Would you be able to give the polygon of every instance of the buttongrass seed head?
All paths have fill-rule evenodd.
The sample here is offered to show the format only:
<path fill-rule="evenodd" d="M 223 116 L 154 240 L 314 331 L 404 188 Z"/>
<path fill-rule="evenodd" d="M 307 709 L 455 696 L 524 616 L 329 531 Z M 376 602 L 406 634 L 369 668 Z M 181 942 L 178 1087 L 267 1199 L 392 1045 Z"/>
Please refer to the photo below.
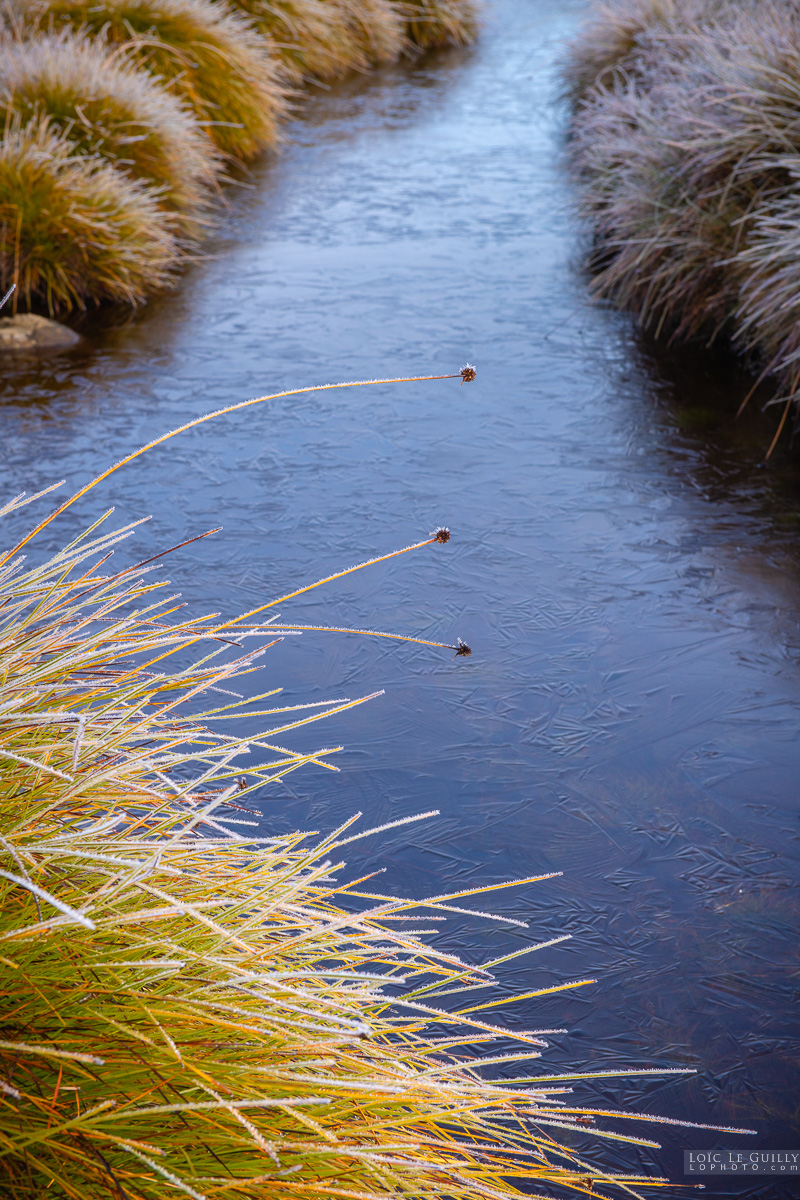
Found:
<path fill-rule="evenodd" d="M 447 543 L 450 539 L 451 535 L 448 527 L 440 526 L 435 529 L 431 535 L 438 543 L 443 544 Z"/>
<path fill-rule="evenodd" d="M 460 373 L 462 381 L 462 387 L 464 382 L 471 382 L 475 380 L 476 376 L 476 371 L 475 367 L 468 363 L 461 368 Z"/>
<path fill-rule="evenodd" d="M 471 655 L 472 651 L 470 646 L 468 645 L 459 637 L 457 640 L 456 652 L 453 658 L 460 656 L 466 657 Z"/>

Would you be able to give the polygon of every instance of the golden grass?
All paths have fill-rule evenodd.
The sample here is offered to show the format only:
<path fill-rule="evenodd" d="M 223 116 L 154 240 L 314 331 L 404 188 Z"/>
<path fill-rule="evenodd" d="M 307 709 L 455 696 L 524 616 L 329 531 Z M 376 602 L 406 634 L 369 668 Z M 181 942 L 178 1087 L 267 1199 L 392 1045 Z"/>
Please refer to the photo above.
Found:
<path fill-rule="evenodd" d="M 190 107 L 197 120 L 223 153 L 245 162 L 279 141 L 279 126 L 287 111 L 287 90 L 278 63 L 249 21 L 218 0 L 104 0 L 100 6 L 88 0 L 16 0 L 16 18 L 29 31 L 66 27 L 105 39 L 113 46 L 125 46 L 127 59 L 145 68 Z"/>
<path fill-rule="evenodd" d="M 234 0 L 236 7 L 246 12 L 260 32 L 270 40 L 274 53 L 279 55 L 288 77 L 296 84 L 317 80 L 331 83 L 353 71 L 363 71 L 397 60 L 405 46 L 401 17 L 390 0 Z"/>
<path fill-rule="evenodd" d="M 172 284 L 178 253 L 174 217 L 159 206 L 150 189 L 140 182 L 126 177 L 102 160 L 73 156 L 68 139 L 53 132 L 45 119 L 20 127 L 18 120 L 8 122 L 0 146 L 0 290 L 16 284 L 28 307 L 36 301 L 53 313 L 84 307 L 88 301 L 108 300 L 139 304 L 147 295 Z"/>
<path fill-rule="evenodd" d="M 405 21 L 406 36 L 412 44 L 423 50 L 439 47 L 469 45 L 477 36 L 477 5 L 471 0 L 394 0 Z"/>
<path fill-rule="evenodd" d="M 226 159 L 244 163 L 278 143 L 291 89 L 311 80 L 328 82 L 393 61 L 413 47 L 465 42 L 474 32 L 472 0 L 236 0 L 234 8 L 220 0 L 5 0 L 0 7 L 0 93 L 7 133 L 0 193 L 0 284 L 20 283 L 15 300 L 28 307 L 46 305 L 51 314 L 110 299 L 138 303 L 170 282 L 176 262 L 204 228 Z M 59 140 L 58 153 L 32 148 L 42 132 Z M 119 267 L 110 260 L 110 238 L 120 237 Z M 99 170 L 103 158 L 125 178 Z M 69 233 L 76 224 L 85 232 L 73 244 Z M 155 205 L 170 210 L 171 221 L 154 213 Z M 68 158 L 62 183 L 55 178 Z M 140 185 L 125 189 L 127 179 Z"/>
<path fill-rule="evenodd" d="M 48 560 L 29 567 L 19 552 L 66 509 L 125 463 L 176 435 L 164 434 L 100 474 L 0 556 L 0 1004 L 0 1182 L 5 1198 L 161 1200 L 165 1197 L 377 1200 L 390 1196 L 506 1200 L 539 1191 L 599 1196 L 615 1186 L 630 1196 L 665 1181 L 605 1172 L 559 1144 L 560 1130 L 655 1145 L 624 1130 L 635 1115 L 582 1106 L 570 1089 L 582 1079 L 615 1075 L 607 1069 L 549 1073 L 528 1064 L 545 1050 L 547 1030 L 509 1030 L 496 1009 L 514 1001 L 483 992 L 508 954 L 478 968 L 424 942 L 425 926 L 463 908 L 467 896 L 512 886 L 452 890 L 415 902 L 384 896 L 370 877 L 342 882 L 343 850 L 355 837 L 352 820 L 330 834 L 263 835 L 246 806 L 248 794 L 303 766 L 331 769 L 336 746 L 299 754 L 284 745 L 293 730 L 370 698 L 286 706 L 273 686 L 245 703 L 229 686 L 254 669 L 281 631 L 297 627 L 268 620 L 267 611 L 328 581 L 305 585 L 228 621 L 211 614 L 187 618 L 159 578 L 161 556 L 110 572 L 110 553 L 139 523 L 105 533 L 106 516 Z M 489 1082 L 480 1072 L 499 1063 L 516 1065 L 512 1080 Z M 518 996 L 522 1001 L 589 983 L 576 979 Z M 404 552 L 449 541 L 442 529 Z M 47 494 L 10 501 L 0 517 Z"/>
<path fill-rule="evenodd" d="M 0 42 L 0 104 L 7 115 L 14 114 L 22 125 L 48 118 L 50 129 L 65 136 L 73 154 L 107 159 L 126 174 L 154 185 L 160 203 L 182 214 L 184 227 L 196 231 L 198 217 L 207 208 L 219 163 L 212 144 L 180 102 L 153 81 L 150 76 L 111 51 L 104 42 L 92 42 L 84 37 L 64 32 L 21 43 L 10 41 Z"/>
<path fill-rule="evenodd" d="M 390 0 L 327 0 L 333 9 L 338 11 L 338 19 L 344 28 L 351 47 L 355 67 L 362 70 L 390 63 L 396 60 L 406 47 L 403 31 L 403 23 L 399 13 Z"/>
<path fill-rule="evenodd" d="M 797 296 L 800 292 L 800 260 L 796 256 L 796 201 L 800 168 L 800 4 L 793 0 L 781 4 L 687 0 L 664 6 L 652 0 L 627 1 L 620 11 L 603 8 L 567 67 L 567 83 L 579 100 L 573 114 L 571 155 L 582 182 L 582 206 L 597 233 L 594 292 L 633 311 L 641 325 L 676 339 L 724 336 L 780 381 L 786 398 L 798 394 Z M 642 23 L 625 51 L 624 21 L 638 13 Z M 590 65 L 599 73 L 592 84 Z"/>
<path fill-rule="evenodd" d="M 440 46 L 468 44 L 476 34 L 476 9 L 472 0 L 233 0 L 234 6 L 248 14 L 259 31 L 270 40 L 274 53 L 280 56 L 286 75 L 297 85 L 311 81 L 333 82 L 353 71 L 363 71 L 392 62 L 417 47 L 424 49 Z"/>
<path fill-rule="evenodd" d="M 279 56 L 287 77 L 296 85 L 311 79 L 333 80 L 344 76 L 355 64 L 352 46 L 338 8 L 324 0 L 234 0 L 234 6 L 248 16 L 261 34 L 269 39 L 274 53 Z"/>

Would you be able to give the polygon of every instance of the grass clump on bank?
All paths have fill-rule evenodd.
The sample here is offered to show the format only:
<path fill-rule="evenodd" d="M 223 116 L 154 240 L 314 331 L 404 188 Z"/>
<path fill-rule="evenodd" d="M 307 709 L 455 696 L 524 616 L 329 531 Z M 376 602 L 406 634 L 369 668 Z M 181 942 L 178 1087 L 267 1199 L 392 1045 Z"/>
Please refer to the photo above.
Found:
<path fill-rule="evenodd" d="M 235 6 L 249 16 L 260 33 L 269 39 L 274 51 L 280 58 L 287 75 L 295 85 L 316 81 L 332 82 L 352 71 L 364 71 L 397 60 L 404 48 L 402 19 L 392 0 L 233 0 Z"/>
<path fill-rule="evenodd" d="M 0 147 L 0 280 L 16 283 L 27 308 L 36 300 L 43 301 L 51 312 L 84 306 L 89 300 L 137 304 L 151 293 L 171 285 L 180 256 L 175 217 L 163 209 L 146 186 L 123 175 L 101 159 L 76 156 L 66 135 L 54 133 L 45 117 L 23 126 L 15 119 L 7 121 Z"/>
<path fill-rule="evenodd" d="M 209 220 L 210 207 L 231 163 L 244 164 L 279 144 L 292 97 L 303 83 L 332 81 L 394 61 L 414 48 L 467 42 L 475 33 L 473 0 L 235 0 L 231 5 L 219 0 L 10 0 L 0 5 L 0 86 L 8 155 L 19 158 L 19 138 L 35 144 L 43 128 L 62 139 L 49 169 L 54 178 L 69 157 L 68 181 L 47 191 L 49 208 L 39 213 L 35 196 L 20 205 L 13 173 L 0 174 L 0 290 L 17 284 L 16 303 L 57 313 L 110 299 L 138 304 L 173 280 L 176 258 L 186 255 Z M 104 234 L 91 254 L 82 238 L 78 254 L 60 245 L 57 229 L 81 222 L 69 205 L 80 176 L 85 209 L 97 208 L 98 157 L 117 175 L 105 174 L 119 213 L 152 210 L 151 262 L 147 263 L 147 237 L 139 221 L 117 219 L 122 265 L 118 287 L 105 267 Z M 82 175 L 74 165 L 76 158 L 86 162 Z M 170 210 L 172 221 L 156 213 L 159 208 Z"/>
<path fill-rule="evenodd" d="M 420 903 L 387 897 L 369 877 L 341 883 L 342 852 L 354 837 L 350 821 L 331 834 L 271 836 L 247 808 L 248 794 L 301 767 L 331 768 L 335 746 L 300 753 L 285 747 L 293 730 L 370 698 L 286 706 L 273 687 L 245 702 L 230 686 L 253 671 L 281 633 L 300 628 L 270 619 L 270 609 L 327 581 L 313 583 L 224 622 L 215 614 L 185 617 L 159 578 L 161 554 L 117 571 L 109 567 L 111 552 L 139 523 L 106 533 L 104 517 L 40 565 L 29 566 L 21 553 L 56 517 L 119 467 L 173 435 L 168 433 L 101 474 L 0 556 L 0 1187 L 9 1200 L 39 1198 L 159 1200 L 170 1194 L 207 1198 L 415 1197 L 443 1194 L 462 1200 L 512 1200 L 536 1185 L 593 1195 L 598 1182 L 637 1195 L 636 1187 L 664 1181 L 602 1171 L 559 1143 L 560 1129 L 655 1145 L 599 1124 L 633 1117 L 577 1104 L 570 1087 L 586 1073 L 549 1073 L 526 1065 L 546 1048 L 547 1030 L 509 1030 L 494 1009 L 510 1001 L 481 994 L 504 957 L 477 968 L 425 942 L 426 924 L 462 911 L 467 891 L 449 889 Z M 480 1066 L 517 1063 L 513 1080 L 486 1082 Z M 522 1000 L 582 985 L 579 980 L 527 993 Z M 442 528 L 412 549 L 446 543 L 450 532 Z M 0 517 L 15 512 L 42 494 L 6 503 Z"/>
<path fill-rule="evenodd" d="M 127 175 L 152 184 L 160 204 L 180 214 L 184 227 L 194 230 L 216 184 L 216 164 L 207 139 L 189 112 L 156 82 L 102 42 L 64 33 L 21 43 L 0 42 L 0 104 L 7 118 L 14 116 L 22 127 L 47 118 L 51 131 L 62 134 L 73 155 L 105 158 Z"/>
<path fill-rule="evenodd" d="M 399 7 L 405 19 L 406 35 L 411 43 L 423 50 L 447 46 L 469 45 L 477 34 L 477 9 L 472 0 L 399 0 Z"/>
<path fill-rule="evenodd" d="M 676 339 L 724 337 L 779 381 L 783 406 L 781 428 L 800 390 L 800 258 L 796 253 L 800 202 L 800 4 L 795 0 L 627 0 L 619 5 L 604 5 L 571 51 L 565 67 L 566 87 L 573 105 L 571 153 L 582 184 L 582 208 L 596 232 L 593 289 L 598 296 L 631 310 L 643 327 Z"/>
<path fill-rule="evenodd" d="M 198 122 L 222 153 L 240 161 L 248 161 L 278 141 L 279 127 L 287 112 L 286 93 L 277 62 L 250 23 L 220 0 L 103 0 L 99 5 L 87 0 L 17 0 L 18 9 L 34 38 L 49 28 L 71 28 L 115 47 L 125 46 L 127 61 L 139 65 L 192 110 Z"/>

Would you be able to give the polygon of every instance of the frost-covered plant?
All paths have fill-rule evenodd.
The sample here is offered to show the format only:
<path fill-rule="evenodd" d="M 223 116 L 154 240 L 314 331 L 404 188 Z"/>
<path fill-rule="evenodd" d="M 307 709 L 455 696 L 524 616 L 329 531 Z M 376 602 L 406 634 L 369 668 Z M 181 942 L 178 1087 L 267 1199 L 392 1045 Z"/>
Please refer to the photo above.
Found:
<path fill-rule="evenodd" d="M 570 153 L 582 184 L 581 204 L 596 232 L 593 289 L 597 295 L 632 310 L 642 326 L 678 339 L 699 337 L 709 341 L 721 334 L 756 360 L 765 375 L 772 373 L 783 387 L 784 421 L 798 390 L 797 297 L 800 293 L 800 261 L 794 253 L 800 171 L 800 2 L 791 0 L 734 3 L 730 0 L 626 0 L 618 9 L 605 5 L 572 51 L 564 71 L 574 105 Z"/>
<path fill-rule="evenodd" d="M 0 105 L 7 121 L 16 117 L 20 125 L 37 124 L 45 117 L 53 133 L 63 134 L 73 155 L 104 158 L 126 175 L 153 185 L 159 203 L 181 213 L 183 226 L 193 230 L 215 186 L 219 162 L 213 144 L 181 102 L 138 67 L 128 62 L 106 44 L 67 31 L 22 42 L 0 40 Z"/>
<path fill-rule="evenodd" d="M 0 290 L 14 283 L 28 308 L 35 302 L 54 313 L 85 306 L 88 301 L 110 300 L 138 304 L 149 294 L 172 285 L 179 254 L 176 217 L 161 206 L 151 187 L 121 173 L 104 160 L 76 155 L 67 135 L 53 132 L 46 117 L 29 121 L 25 126 L 12 117 L 0 142 Z"/>
<path fill-rule="evenodd" d="M 0 556 L 0 1184 L 8 1200 L 39 1198 L 159 1200 L 171 1194 L 202 1198 L 356 1198 L 451 1196 L 460 1200 L 513 1200 L 540 1186 L 597 1196 L 596 1183 L 637 1195 L 636 1186 L 664 1183 L 635 1173 L 606 1172 L 560 1142 L 561 1130 L 652 1146 L 652 1141 L 607 1127 L 637 1116 L 580 1104 L 571 1089 L 580 1079 L 641 1072 L 532 1070 L 553 1030 L 506 1028 L 496 1008 L 592 982 L 576 980 L 518 995 L 484 998 L 494 969 L 519 950 L 478 967 L 427 943 L 425 926 L 463 908 L 465 897 L 510 886 L 452 890 L 416 902 L 383 895 L 365 878 L 342 882 L 342 851 L 358 836 L 350 820 L 330 834 L 271 836 L 244 803 L 250 793 L 305 765 L 333 769 L 331 746 L 300 753 L 283 744 L 293 730 L 370 698 L 286 706 L 272 688 L 244 703 L 230 688 L 280 636 L 303 628 L 270 617 L 277 605 L 328 581 L 320 579 L 225 622 L 215 614 L 187 618 L 153 575 L 163 555 L 113 571 L 111 552 L 139 523 L 105 533 L 103 517 L 42 564 L 29 566 L 22 553 L 64 510 L 129 461 L 180 431 L 165 434 L 100 473 Z M 524 1072 L 490 1082 L 480 1072 L 499 1063 Z M 394 554 L 450 541 L 442 526 L 420 543 Z M 196 419 L 184 428 L 273 397 L 260 397 Z M 53 489 L 0 508 L 5 517 Z M 245 737 L 240 727 L 245 718 L 262 726 Z M 471 382 L 476 371 L 467 365 L 455 377 Z M 341 574 L 393 557 L 388 553 Z"/>
<path fill-rule="evenodd" d="M 104 0 L 100 5 L 87 0 L 9 0 L 9 27 L 32 38 L 51 28 L 69 28 L 106 41 L 112 46 L 126 46 L 126 60 L 139 64 L 180 98 L 221 151 L 238 160 L 248 160 L 278 141 L 280 124 L 287 112 L 286 87 L 278 61 L 249 21 L 221 0 Z"/>

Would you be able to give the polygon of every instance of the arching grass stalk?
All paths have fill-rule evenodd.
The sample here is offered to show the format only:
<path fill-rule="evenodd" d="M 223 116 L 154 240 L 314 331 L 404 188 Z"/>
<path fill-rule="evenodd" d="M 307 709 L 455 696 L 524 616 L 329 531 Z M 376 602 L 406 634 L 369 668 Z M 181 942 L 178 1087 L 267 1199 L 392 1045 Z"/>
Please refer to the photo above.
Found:
<path fill-rule="evenodd" d="M 242 652 L 246 638 L 271 631 L 238 628 L 227 637 L 209 614 L 181 622 L 165 584 L 146 581 L 155 559 L 104 577 L 110 551 L 140 523 L 102 534 L 105 516 L 46 563 L 25 571 L 19 559 L 0 568 L 0 1190 L 11 1200 L 36 1200 L 43 1194 L 75 1200 L 162 1200 L 173 1193 L 211 1200 L 425 1197 L 446 1193 L 464 1200 L 512 1200 L 539 1186 L 597 1196 L 596 1183 L 631 1194 L 666 1181 L 604 1170 L 558 1142 L 560 1129 L 651 1147 L 655 1142 L 614 1128 L 636 1114 L 581 1107 L 570 1090 L 582 1078 L 614 1077 L 614 1070 L 524 1074 L 556 1029 L 508 1027 L 491 1016 L 498 1006 L 588 985 L 582 978 L 476 1004 L 461 998 L 492 984 L 495 969 L 524 951 L 502 955 L 478 968 L 422 941 L 432 922 L 464 912 L 525 928 L 525 922 L 464 906 L 470 896 L 540 882 L 546 875 L 407 901 L 364 888 L 369 877 L 341 882 L 342 851 L 360 836 L 350 820 L 328 835 L 263 836 L 239 800 L 304 765 L 328 766 L 334 747 L 301 754 L 283 746 L 283 734 L 370 698 L 260 707 L 278 688 L 241 703 L 230 684 L 251 670 L 274 640 Z M 166 670 L 162 662 L 171 650 L 210 643 L 194 664 Z M 266 717 L 265 728 L 248 736 L 215 732 L 221 719 L 240 726 Z M 517 1077 L 487 1082 L 481 1068 L 517 1064 L 524 1072 Z M 226 698 L 200 715 L 194 711 L 200 697 Z M 40 497 L 17 497 L 0 512 L 7 514 Z M 389 822 L 372 833 L 408 824 L 414 817 Z M 473 1056 L 495 1042 L 499 1052 Z M 558 938 L 525 948 L 543 950 Z"/>
<path fill-rule="evenodd" d="M 239 402 L 205 414 L 169 431 L 127 455 L 102 472 L 69 498 L 4 555 L 0 556 L 0 567 L 54 520 L 78 500 L 120 468 L 143 454 L 180 434 L 218 417 L 276 399 L 326 390 L 335 390 L 377 385 L 460 378 L 464 382 L 473 382 L 477 373 L 472 365 L 467 364 L 457 373 L 351 381 L 314 385 L 293 389 L 289 389 Z M 311 586 L 317 586 L 339 576 L 332 576 Z M 280 599 L 292 598 L 287 596 Z"/>
<path fill-rule="evenodd" d="M 7 1200 L 162 1200 L 174 1194 L 205 1200 L 307 1200 L 453 1197 L 459 1200 L 510 1200 L 539 1191 L 599 1196 L 612 1186 L 628 1196 L 667 1182 L 640 1173 L 607 1172 L 559 1142 L 560 1129 L 647 1147 L 657 1143 L 616 1127 L 639 1114 L 582 1106 L 571 1090 L 583 1078 L 679 1073 L 604 1069 L 525 1075 L 557 1030 L 501 1024 L 493 1009 L 591 983 L 583 978 L 477 1003 L 467 994 L 491 986 L 497 966 L 562 939 L 530 945 L 477 967 L 424 941 L 432 924 L 456 912 L 525 927 L 525 921 L 464 906 L 469 896 L 539 883 L 546 875 L 408 900 L 364 888 L 373 875 L 342 881 L 342 850 L 364 834 L 351 832 L 355 817 L 329 834 L 264 835 L 241 800 L 307 764 L 332 769 L 333 746 L 302 753 L 284 746 L 285 733 L 363 703 L 369 696 L 281 706 L 276 687 L 244 700 L 230 685 L 256 669 L 269 646 L 300 628 L 219 623 L 215 613 L 180 619 L 181 603 L 151 576 L 163 554 L 111 574 L 102 574 L 114 548 L 142 522 L 103 533 L 108 512 L 45 563 L 29 567 L 14 551 L 0 558 L 0 1187 Z M 19 542 L 20 546 L 135 453 L 97 477 Z M 487 1081 L 481 1068 L 516 1065 L 518 1076 Z M 5 516 L 51 493 L 46 490 L 0 507 Z M 398 553 L 449 540 L 443 529 Z M 373 834 L 435 814 L 419 814 L 366 831 Z M 327 578 L 337 577 L 395 556 L 389 553 Z M 281 597 L 287 599 L 321 585 L 321 580 Z M 186 666 L 186 647 L 200 654 Z"/>

